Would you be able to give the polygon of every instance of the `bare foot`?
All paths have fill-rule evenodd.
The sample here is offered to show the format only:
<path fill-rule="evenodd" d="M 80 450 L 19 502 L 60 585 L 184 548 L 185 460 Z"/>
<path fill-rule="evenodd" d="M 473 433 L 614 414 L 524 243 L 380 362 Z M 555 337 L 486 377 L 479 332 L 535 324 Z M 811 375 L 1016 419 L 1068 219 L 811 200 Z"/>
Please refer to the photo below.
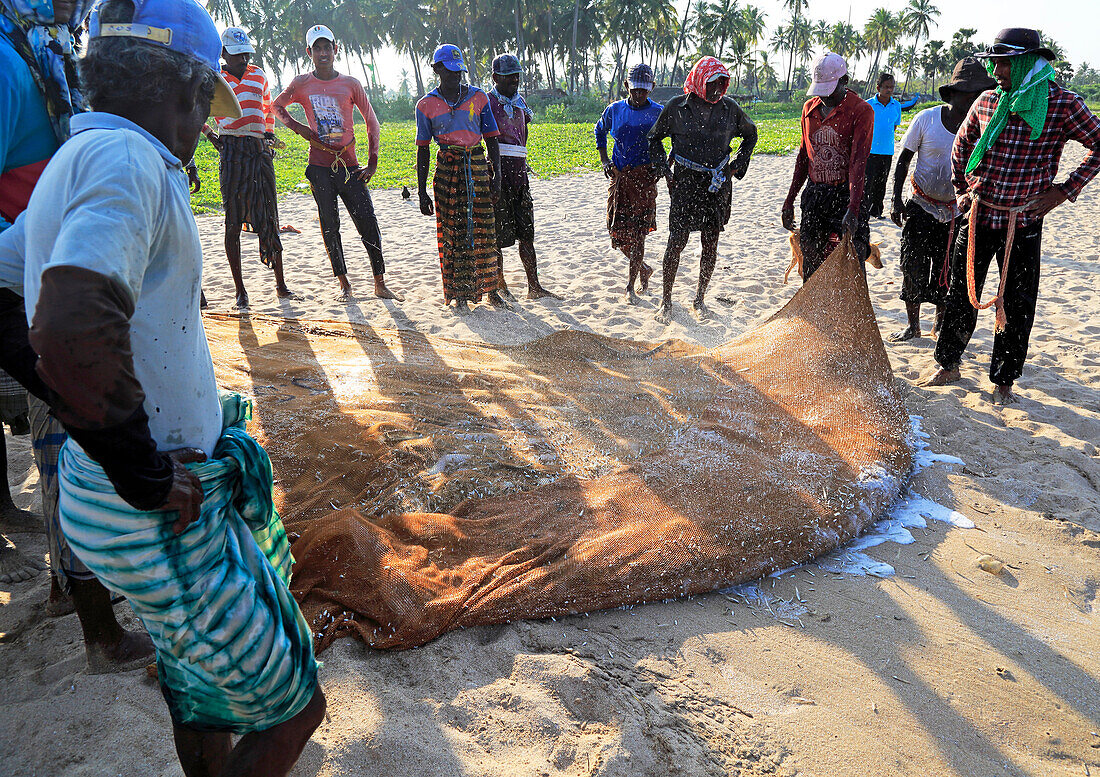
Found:
<path fill-rule="evenodd" d="M 672 306 L 670 302 L 663 302 L 655 314 L 654 318 L 659 324 L 666 325 L 670 324 L 672 320 Z"/>
<path fill-rule="evenodd" d="M 640 281 L 641 283 L 640 290 L 643 294 L 648 291 L 650 278 L 654 272 L 652 267 L 645 263 L 643 263 L 640 269 Z"/>
<path fill-rule="evenodd" d="M 564 298 L 539 286 L 528 289 L 527 298 L 529 300 L 535 300 L 545 298 L 561 300 Z"/>
<path fill-rule="evenodd" d="M 404 297 L 394 292 L 387 287 L 384 281 L 376 281 L 374 292 L 377 298 L 394 300 L 399 301 L 403 301 Z"/>
<path fill-rule="evenodd" d="M 921 337 L 920 329 L 910 326 L 903 330 L 898 331 L 889 335 L 887 339 L 891 342 L 902 342 Z"/>
<path fill-rule="evenodd" d="M 632 288 L 628 288 L 625 293 L 623 301 L 627 304 L 631 305 L 635 305 L 639 304 L 639 298 Z"/>
<path fill-rule="evenodd" d="M 234 307 L 238 309 L 248 309 L 250 304 L 247 292 L 241 292 L 236 295 L 235 303 Z"/>
<path fill-rule="evenodd" d="M 45 533 L 45 528 L 42 516 L 34 512 L 20 509 L 12 501 L 8 501 L 0 506 L 0 526 L 9 531 L 35 533 Z"/>
<path fill-rule="evenodd" d="M 303 298 L 290 290 L 285 286 L 276 289 L 277 298 L 295 301 L 301 301 Z"/>
<path fill-rule="evenodd" d="M 152 640 L 146 632 L 124 631 L 118 641 L 108 645 L 100 644 L 85 644 L 89 674 L 102 674 L 129 671 L 144 668 L 155 655 Z"/>
<path fill-rule="evenodd" d="M 27 557 L 14 547 L 0 546 L 0 583 L 14 583 L 27 581 L 33 578 L 46 568 L 45 563 L 38 559 Z"/>
<path fill-rule="evenodd" d="M 495 307 L 503 309 L 511 309 L 512 307 L 507 300 L 502 297 L 500 290 L 490 292 L 487 296 L 488 302 Z"/>
<path fill-rule="evenodd" d="M 499 294 L 504 300 L 513 302 L 517 300 L 514 295 L 510 291 L 507 286 L 500 286 L 497 290 L 497 294 Z"/>
<path fill-rule="evenodd" d="M 56 576 L 51 573 L 51 587 L 45 607 L 46 615 L 53 618 L 60 617 L 75 612 L 75 602 L 72 596 L 65 593 L 62 589 Z"/>
<path fill-rule="evenodd" d="M 929 377 L 918 382 L 918 385 L 928 387 L 943 386 L 961 379 L 961 374 L 959 369 L 947 369 L 942 367 Z"/>
<path fill-rule="evenodd" d="M 1002 406 L 1019 403 L 1019 399 L 1012 391 L 1012 384 L 1006 385 L 995 385 L 993 390 L 991 399 L 993 404 Z"/>
<path fill-rule="evenodd" d="M 457 314 L 462 315 L 466 315 L 470 313 L 470 309 L 468 301 L 463 299 L 459 299 L 455 301 L 455 310 Z"/>
<path fill-rule="evenodd" d="M 708 320 L 711 316 L 709 309 L 702 300 L 695 300 L 692 305 L 692 314 L 699 322 Z"/>
<path fill-rule="evenodd" d="M 355 300 L 351 287 L 342 287 L 336 297 L 336 301 L 345 302 L 350 302 Z"/>

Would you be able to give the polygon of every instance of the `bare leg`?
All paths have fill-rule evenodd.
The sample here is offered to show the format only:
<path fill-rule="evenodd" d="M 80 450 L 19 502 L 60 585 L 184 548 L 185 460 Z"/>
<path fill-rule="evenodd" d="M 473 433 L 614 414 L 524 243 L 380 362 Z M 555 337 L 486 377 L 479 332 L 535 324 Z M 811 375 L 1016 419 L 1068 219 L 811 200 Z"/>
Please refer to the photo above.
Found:
<path fill-rule="evenodd" d="M 272 269 L 275 279 L 277 297 L 289 299 L 301 299 L 289 290 L 285 283 L 282 250 L 273 252 L 271 257 Z"/>
<path fill-rule="evenodd" d="M 110 592 L 97 580 L 73 580 L 71 582 L 75 608 L 83 631 L 86 653 L 90 672 L 96 674 L 129 670 L 143 667 L 153 658 L 154 652 L 151 638 L 145 632 L 131 632 L 122 628 L 114 614 Z"/>
<path fill-rule="evenodd" d="M 236 295 L 235 308 L 249 308 L 249 299 L 244 284 L 241 270 L 240 225 L 231 225 L 227 224 L 225 228 L 225 249 L 235 287 Z"/>
<path fill-rule="evenodd" d="M 660 323 L 667 324 L 671 322 L 672 310 L 672 290 L 679 264 L 680 256 L 688 241 L 689 233 L 680 231 L 670 232 L 663 260 L 662 302 L 654 318 Z"/>
<path fill-rule="evenodd" d="M 889 335 L 888 340 L 892 342 L 901 342 L 920 337 L 921 333 L 919 321 L 919 317 L 920 303 L 906 302 L 905 304 L 908 322 L 907 328 Z"/>
<path fill-rule="evenodd" d="M 51 575 L 51 587 L 46 604 L 45 608 L 47 616 L 52 617 L 59 617 L 73 613 L 75 610 L 75 604 L 72 596 L 65 593 L 62 589 L 58 579 L 52 572 Z"/>
<path fill-rule="evenodd" d="M 518 241 L 518 252 L 526 274 L 528 287 L 527 299 L 532 300 L 543 298 L 562 299 L 561 297 L 546 290 L 540 283 L 538 277 L 536 252 L 532 242 Z"/>
<path fill-rule="evenodd" d="M 693 302 L 693 310 L 697 319 L 702 320 L 708 319 L 710 314 L 704 303 L 704 298 L 716 265 L 719 230 L 714 230 L 701 233 L 701 253 L 699 277 L 696 296 Z"/>
<path fill-rule="evenodd" d="M 626 245 L 621 249 L 628 260 L 628 282 L 626 292 L 626 300 L 628 304 L 637 304 L 637 298 L 635 292 L 635 284 L 641 274 L 644 261 L 644 243 L 636 243 Z"/>
<path fill-rule="evenodd" d="M 946 305 L 944 304 L 936 305 L 936 311 L 932 328 L 929 336 L 933 339 L 937 339 L 941 329 Z"/>
<path fill-rule="evenodd" d="M 374 276 L 375 297 L 386 299 L 391 299 L 399 301 L 403 301 L 403 297 L 392 291 L 385 285 L 384 274 L 379 274 Z"/>
<path fill-rule="evenodd" d="M 345 273 L 337 276 L 340 287 L 340 291 L 339 298 L 345 300 L 353 299 L 352 287 Z"/>
<path fill-rule="evenodd" d="M 1019 403 L 1018 397 L 1012 392 L 1013 383 L 1002 385 L 994 385 L 991 399 L 994 405 L 1007 405 Z"/>
<path fill-rule="evenodd" d="M 318 685 L 312 698 L 306 707 L 292 719 L 266 730 L 244 734 L 232 751 L 221 772 L 221 777 L 284 777 L 290 772 L 313 733 L 324 719 L 327 701 Z"/>
<path fill-rule="evenodd" d="M 173 725 L 173 733 L 177 755 L 186 777 L 217 777 L 223 773 L 225 764 L 233 748 L 231 736 L 228 732 L 200 732 L 178 725 Z"/>
<path fill-rule="evenodd" d="M 0 425 L 0 459 L 4 464 L 4 474 L 0 481 L 0 525 L 11 530 L 41 533 L 43 528 L 41 515 L 18 508 L 14 503 L 11 494 L 7 474 L 7 459 L 6 440 L 2 425 Z"/>

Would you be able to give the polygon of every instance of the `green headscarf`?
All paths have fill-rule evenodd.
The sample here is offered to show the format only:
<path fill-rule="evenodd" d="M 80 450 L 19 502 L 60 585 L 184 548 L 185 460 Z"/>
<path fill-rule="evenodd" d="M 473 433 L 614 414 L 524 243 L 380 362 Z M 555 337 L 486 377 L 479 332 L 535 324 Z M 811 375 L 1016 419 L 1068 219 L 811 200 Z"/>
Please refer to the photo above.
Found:
<path fill-rule="evenodd" d="M 1012 91 L 1007 93 L 999 86 L 996 91 L 999 99 L 993 115 L 973 150 L 966 168 L 968 174 L 978 166 L 988 149 L 997 139 L 1007 124 L 1010 114 L 1016 114 L 1031 127 L 1030 140 L 1038 139 L 1045 124 L 1048 107 L 1049 88 L 1047 83 L 1055 78 L 1055 72 L 1049 61 L 1037 54 L 1026 54 L 1010 58 Z M 994 62 L 991 58 L 986 63 L 987 68 L 993 76 Z"/>

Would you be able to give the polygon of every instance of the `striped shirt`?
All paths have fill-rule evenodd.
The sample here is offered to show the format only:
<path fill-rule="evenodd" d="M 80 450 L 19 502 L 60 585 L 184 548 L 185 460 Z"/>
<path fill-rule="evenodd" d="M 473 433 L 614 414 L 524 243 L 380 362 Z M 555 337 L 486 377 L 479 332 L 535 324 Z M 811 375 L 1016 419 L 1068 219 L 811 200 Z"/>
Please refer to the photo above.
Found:
<path fill-rule="evenodd" d="M 220 134 L 232 136 L 249 136 L 262 138 L 265 132 L 274 132 L 274 115 L 267 77 L 263 70 L 250 63 L 239 80 L 226 70 L 222 69 L 222 75 L 234 90 L 240 104 L 242 112 L 241 118 L 215 117 Z"/>

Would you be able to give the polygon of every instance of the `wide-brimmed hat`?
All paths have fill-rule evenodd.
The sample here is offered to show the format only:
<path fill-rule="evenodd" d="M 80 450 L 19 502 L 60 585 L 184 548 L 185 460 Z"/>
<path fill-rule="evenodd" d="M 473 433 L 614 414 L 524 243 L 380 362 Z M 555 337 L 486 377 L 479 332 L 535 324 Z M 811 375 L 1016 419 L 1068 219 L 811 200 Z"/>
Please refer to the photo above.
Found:
<path fill-rule="evenodd" d="M 1038 30 L 1023 28 L 1005 28 L 998 33 L 993 43 L 986 51 L 974 55 L 979 58 L 1012 57 L 1035 53 L 1053 61 L 1055 56 L 1051 49 L 1043 46 Z"/>
<path fill-rule="evenodd" d="M 956 65 L 949 81 L 939 87 L 939 93 L 942 100 L 948 102 L 953 91 L 977 93 L 996 88 L 997 82 L 978 59 L 972 56 L 968 56 L 959 61 Z"/>

